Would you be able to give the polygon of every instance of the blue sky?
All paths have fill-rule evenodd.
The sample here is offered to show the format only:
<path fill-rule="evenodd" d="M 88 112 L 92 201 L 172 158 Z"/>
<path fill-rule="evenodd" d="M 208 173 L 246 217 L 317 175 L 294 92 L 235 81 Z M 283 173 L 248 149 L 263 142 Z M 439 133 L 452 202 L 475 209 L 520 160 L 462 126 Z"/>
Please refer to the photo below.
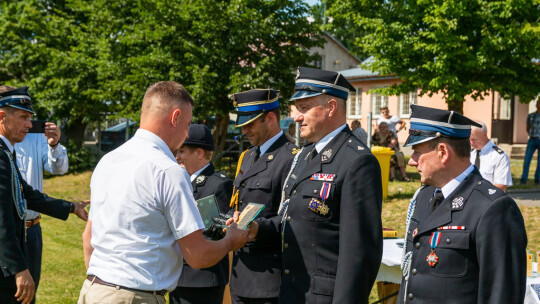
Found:
<path fill-rule="evenodd" d="M 315 4 L 319 2 L 319 0 L 303 0 L 310 5 L 310 6 Z"/>

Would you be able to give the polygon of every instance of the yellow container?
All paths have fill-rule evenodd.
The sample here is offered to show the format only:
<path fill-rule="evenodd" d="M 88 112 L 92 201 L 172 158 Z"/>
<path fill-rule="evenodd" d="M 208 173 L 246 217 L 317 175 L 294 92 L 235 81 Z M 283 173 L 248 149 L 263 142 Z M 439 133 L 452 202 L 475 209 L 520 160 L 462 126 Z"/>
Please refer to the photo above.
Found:
<path fill-rule="evenodd" d="M 391 157 L 396 153 L 390 148 L 378 146 L 373 146 L 371 150 L 374 155 L 377 159 L 380 165 L 381 169 L 382 186 L 383 194 L 383 199 L 386 199 L 388 195 L 388 187 L 389 177 L 390 161 Z"/>

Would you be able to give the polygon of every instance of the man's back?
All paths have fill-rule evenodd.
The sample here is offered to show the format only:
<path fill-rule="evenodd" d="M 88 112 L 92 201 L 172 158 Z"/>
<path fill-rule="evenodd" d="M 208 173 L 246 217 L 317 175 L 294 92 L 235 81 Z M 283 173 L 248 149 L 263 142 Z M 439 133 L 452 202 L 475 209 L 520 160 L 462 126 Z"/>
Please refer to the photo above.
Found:
<path fill-rule="evenodd" d="M 96 276 L 105 281 L 132 288 L 147 290 L 171 289 L 175 287 L 182 264 L 182 255 L 174 241 L 200 229 L 203 225 L 194 202 L 187 172 L 176 163 L 172 154 L 163 141 L 149 131 L 139 130 L 134 138 L 104 157 L 95 169 L 91 183 L 91 206 L 90 219 L 93 223 L 91 244 L 94 249 L 90 261 L 88 273 Z"/>

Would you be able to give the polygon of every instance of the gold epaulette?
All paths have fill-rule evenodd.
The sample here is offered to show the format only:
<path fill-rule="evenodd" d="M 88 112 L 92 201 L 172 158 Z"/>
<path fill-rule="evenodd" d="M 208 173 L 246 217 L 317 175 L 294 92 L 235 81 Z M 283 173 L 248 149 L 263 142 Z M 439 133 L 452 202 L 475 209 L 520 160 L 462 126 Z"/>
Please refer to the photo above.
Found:
<path fill-rule="evenodd" d="M 238 202 L 239 190 L 237 190 L 233 185 L 233 194 L 231 198 L 230 204 L 230 208 L 235 208 L 235 210 L 238 210 Z M 247 149 L 240 155 L 235 176 L 235 180 L 238 175 L 239 174 L 242 162 L 245 155 L 249 150 L 250 149 Z"/>

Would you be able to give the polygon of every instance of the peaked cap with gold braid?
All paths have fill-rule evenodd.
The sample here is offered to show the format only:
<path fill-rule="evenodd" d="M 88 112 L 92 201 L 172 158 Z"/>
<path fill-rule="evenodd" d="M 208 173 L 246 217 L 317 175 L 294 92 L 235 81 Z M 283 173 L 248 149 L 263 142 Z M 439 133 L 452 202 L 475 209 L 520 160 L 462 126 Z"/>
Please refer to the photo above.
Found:
<path fill-rule="evenodd" d="M 235 108 L 235 113 L 238 115 L 236 121 L 236 127 L 240 127 L 249 124 L 262 115 L 270 111 L 279 107 L 278 91 L 270 89 L 255 89 L 253 90 L 233 94 L 233 104 Z"/>

